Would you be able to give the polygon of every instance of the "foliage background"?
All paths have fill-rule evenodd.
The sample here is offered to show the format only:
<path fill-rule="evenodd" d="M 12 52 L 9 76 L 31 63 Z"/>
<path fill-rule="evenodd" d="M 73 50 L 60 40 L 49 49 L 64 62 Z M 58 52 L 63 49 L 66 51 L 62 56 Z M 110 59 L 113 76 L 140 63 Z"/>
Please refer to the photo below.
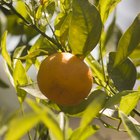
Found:
<path fill-rule="evenodd" d="M 129 21 L 126 20 L 125 22 L 124 19 L 121 24 L 121 20 L 119 19 L 119 16 L 118 16 L 118 21 L 117 20 L 118 24 L 120 24 L 120 27 L 123 29 L 123 31 L 125 31 L 125 29 L 130 25 L 130 23 L 132 23 L 132 22 L 135 16 L 137 15 L 136 13 L 138 13 L 140 9 L 138 11 L 136 11 L 136 7 L 138 5 L 138 1 L 136 1 L 136 5 L 134 9 L 135 12 L 134 12 L 134 15 L 131 15 L 132 14 L 132 12 L 130 12 L 130 15 L 129 14 L 126 13 L 126 14 L 124 14 L 125 13 L 124 11 L 126 10 L 124 10 L 123 12 L 121 11 L 122 9 L 120 11 L 118 11 L 118 14 L 119 14 L 119 12 L 120 12 L 120 15 L 123 16 L 123 14 L 124 14 L 124 17 L 123 18 L 126 18 L 128 14 L 128 19 L 130 19 Z M 12 101 L 12 103 L 9 102 L 9 98 L 6 97 L 6 99 L 7 101 L 6 101 L 7 102 L 7 108 L 9 112 L 9 110 L 12 110 L 13 111 L 13 109 L 17 109 L 18 107 L 17 106 L 18 105 L 18 102 L 16 100 L 13 99 L 17 99 L 15 98 L 16 97 L 15 94 L 12 94 L 12 96 L 11 95 L 8 95 L 8 97 L 11 96 L 10 98 L 10 100 L 14 100 L 15 102 L 13 103 L 13 101 Z M 4 94 L 8 94 L 7 90 L 8 91 L 7 89 L 2 90 L 2 92 L 4 92 Z M 1 103 L 2 105 L 1 106 L 2 106 L 2 108 L 4 108 L 5 109 L 6 108 L 6 104 L 4 104 L 4 107 L 3 106 L 2 102 L 4 102 L 4 101 L 1 101 Z M 14 89 L 11 86 L 12 92 L 14 92 Z M 121 7 L 121 5 L 123 2 L 121 2 L 118 7 L 120 6 Z M 126 23 L 125 26 L 123 26 L 123 23 Z M 2 95 L 0 95 L 1 99 L 4 97 L 1 97 Z M 126 8 L 129 9 L 127 5 Z M 132 7 L 132 3 L 130 2 Z M 125 3 L 128 4 L 128 2 Z M 2 77 L 2 78 L 5 78 L 5 77 Z M 11 91 L 10 91 L 10 94 L 11 94 Z M 130 17 L 132 18 L 130 19 Z M 3 76 L 3 74 L 1 74 Z M 124 1 L 125 2 L 125 0 Z M 6 96 L 4 95 L 4 96 Z M 8 105 L 8 104 L 10 104 Z M 14 105 L 14 104 L 16 104 Z M 104 132 L 104 130 L 103 131 Z M 115 140 L 113 139 L 113 140 Z M 134 2 L 134 1 L 133 2 Z M 122 14 L 123 13 L 123 14 Z M 7 80 L 8 81 L 8 80 Z M 111 131 L 112 132 L 112 131 Z M 114 134 L 113 134 L 114 135 Z M 117 134 L 118 135 L 118 134 Z M 108 138 L 109 139 L 109 138 Z"/>

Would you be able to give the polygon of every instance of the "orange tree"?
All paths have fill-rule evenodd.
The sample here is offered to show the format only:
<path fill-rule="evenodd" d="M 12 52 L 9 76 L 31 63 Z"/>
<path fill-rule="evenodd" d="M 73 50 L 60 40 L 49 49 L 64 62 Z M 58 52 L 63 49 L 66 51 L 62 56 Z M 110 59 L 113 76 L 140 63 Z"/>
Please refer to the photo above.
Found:
<path fill-rule="evenodd" d="M 94 119 L 97 119 L 107 128 L 115 129 L 116 131 L 126 131 L 132 139 L 138 140 L 140 137 L 140 132 L 139 123 L 135 120 L 135 116 L 140 117 L 140 113 L 137 106 L 139 101 L 140 96 L 139 85 L 135 87 L 135 83 L 139 80 L 139 73 L 138 68 L 140 64 L 140 15 L 137 15 L 130 27 L 123 33 L 116 24 L 116 18 L 115 9 L 117 5 L 121 0 L 96 0 L 92 1 L 84 0 L 14 0 L 0 0 L 0 37 L 1 41 L 0 50 L 6 64 L 5 67 L 9 78 L 16 91 L 19 102 L 21 107 L 16 115 L 10 118 L 4 123 L 0 123 L 0 136 L 5 140 L 13 140 L 20 139 L 27 134 L 29 140 L 36 139 L 42 140 L 46 139 L 67 140 L 85 140 L 101 128 L 95 123 L 92 123 Z M 52 56 L 58 52 L 61 54 L 65 52 L 69 53 L 78 59 L 78 62 L 74 60 L 74 65 L 70 66 L 68 71 L 63 70 L 62 60 L 60 60 L 56 67 L 49 69 L 46 64 L 46 70 L 41 71 L 41 84 L 44 84 L 43 87 L 51 97 L 51 91 L 54 90 L 56 94 L 61 94 L 62 90 L 67 94 L 71 93 L 72 97 L 68 95 L 70 97 L 71 105 L 59 104 L 59 95 L 55 96 L 57 100 L 51 100 L 42 94 L 38 87 L 37 80 L 33 80 L 29 73 L 30 67 L 35 67 L 36 74 L 40 69 L 40 65 L 43 59 Z M 77 93 L 74 94 L 73 90 L 80 91 L 78 94 L 84 94 L 81 90 L 86 83 L 86 80 L 82 80 L 81 85 L 78 85 L 75 80 L 79 80 L 76 75 L 73 77 L 73 68 L 79 74 L 83 69 L 82 67 L 78 68 L 77 67 L 79 61 L 84 61 L 92 71 L 93 85 L 91 90 L 88 95 L 83 97 L 84 99 L 76 104 L 71 101 L 77 98 Z M 11 52 L 7 52 L 7 35 L 19 37 L 18 43 Z M 79 126 L 75 129 L 70 128 L 69 123 L 69 117 L 79 117 L 80 121 Z M 57 84 L 64 79 L 71 78 L 70 82 L 67 85 L 70 89 L 66 91 L 66 86 L 65 82 L 61 82 L 61 90 L 56 85 L 55 78 L 57 78 L 58 74 L 60 80 L 56 79 Z M 113 11 L 113 16 L 112 21 L 106 30 L 106 22 L 109 16 Z M 114 126 L 110 122 L 106 122 L 105 117 L 109 118 L 111 120 L 115 120 L 118 125 Z M 4 81 L 0 80 L 0 87 L 8 87 Z M 25 103 L 30 107 L 30 112 L 23 109 Z M 65 95 L 61 99 L 67 103 L 68 100 Z M 47 82 L 53 77 L 52 85 Z M 43 75 L 46 83 L 46 89 L 45 88 L 45 83 L 43 83 Z M 46 90 L 50 86 L 54 87 L 50 90 Z M 97 52 L 93 53 L 94 48 L 96 48 Z M 54 62 L 49 61 L 49 66 Z M 123 124 L 124 128 L 120 128 L 121 124 Z M 49 80 L 45 79 L 47 74 Z M 51 70 L 51 76 L 48 75 Z"/>

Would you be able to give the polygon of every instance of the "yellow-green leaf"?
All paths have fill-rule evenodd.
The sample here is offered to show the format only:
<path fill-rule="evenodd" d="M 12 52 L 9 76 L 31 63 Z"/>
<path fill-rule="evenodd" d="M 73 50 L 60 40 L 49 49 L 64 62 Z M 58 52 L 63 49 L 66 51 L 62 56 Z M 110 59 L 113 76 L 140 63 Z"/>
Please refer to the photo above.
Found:
<path fill-rule="evenodd" d="M 84 132 L 81 128 L 80 130 L 80 127 L 74 131 L 69 139 L 70 140 L 79 140 L 77 139 L 82 140 L 86 140 L 91 136 L 98 131 L 99 127 L 97 126 L 93 126 L 95 125 L 91 126 L 88 126 L 85 130 L 84 128 Z"/>
<path fill-rule="evenodd" d="M 89 65 L 93 74 L 93 77 L 98 78 L 98 80 L 101 80 L 99 81 L 105 84 L 107 84 L 105 82 L 105 78 L 104 77 L 102 68 L 98 61 L 95 60 L 91 54 L 89 54 L 85 59 L 86 61 Z"/>
<path fill-rule="evenodd" d="M 34 126 L 39 122 L 41 117 L 39 117 L 45 115 L 45 114 L 42 110 L 42 112 L 39 113 L 41 114 L 32 113 L 34 112 L 24 115 L 26 116 L 20 117 L 16 117 L 12 120 L 10 122 L 9 127 L 8 125 L 8 130 L 5 136 L 5 140 L 16 140 L 20 139 Z"/>
<path fill-rule="evenodd" d="M 7 31 L 5 31 L 2 37 L 1 42 L 1 50 L 2 48 L 1 53 L 2 55 L 9 67 L 12 69 L 12 64 L 11 59 L 6 47 Z"/>
<path fill-rule="evenodd" d="M 29 80 L 27 76 L 26 72 L 22 63 L 19 59 L 16 63 L 13 73 L 13 77 L 16 90 L 17 90 L 17 94 L 19 98 L 19 99 L 21 103 L 24 99 L 26 95 L 26 92 L 18 88 L 18 86 L 20 86 L 28 84 L 28 80 Z"/>
<path fill-rule="evenodd" d="M 134 108 L 135 108 L 140 98 L 140 92 L 133 92 L 135 93 L 131 93 L 127 95 L 122 97 L 120 103 L 119 110 L 128 115 L 129 115 Z"/>
<path fill-rule="evenodd" d="M 99 3 L 99 9 L 101 16 L 102 22 L 104 23 L 108 17 L 111 12 L 113 11 L 116 6 L 121 0 L 100 0 Z"/>
<path fill-rule="evenodd" d="M 126 59 L 138 46 L 140 42 L 140 36 L 139 38 L 140 34 L 140 13 L 135 19 L 133 23 L 132 24 L 123 35 L 120 40 L 118 45 L 118 49 L 117 50 L 115 59 L 113 67 L 114 67 L 126 60 Z"/>
<path fill-rule="evenodd" d="M 94 118 L 98 116 L 99 112 L 103 109 L 105 104 L 107 95 L 106 94 L 105 92 L 100 90 L 95 90 L 97 91 L 93 91 L 95 92 L 91 94 L 96 94 L 96 98 L 94 98 L 94 99 L 87 108 L 86 110 L 85 110 L 80 123 L 80 127 L 83 129 L 85 129 Z"/>
<path fill-rule="evenodd" d="M 129 58 L 125 59 L 125 61 L 124 62 L 120 64 L 115 67 L 113 67 L 114 62 L 115 60 L 116 52 L 111 52 L 109 55 L 109 62 L 107 66 L 108 73 L 111 79 L 113 80 L 114 84 L 119 91 L 128 90 L 129 90 L 133 89 L 134 83 L 135 85 L 136 77 L 136 73 L 137 75 L 136 68 L 132 62 Z"/>
<path fill-rule="evenodd" d="M 25 18 L 29 17 L 28 16 L 27 8 L 26 7 L 25 2 L 21 1 L 17 1 L 16 6 L 17 7 L 15 7 L 18 12 L 19 13 Z"/>
<path fill-rule="evenodd" d="M 45 110 L 46 114 L 47 115 L 40 115 L 41 120 L 51 132 L 54 136 L 56 139 L 57 140 L 64 140 L 64 137 L 59 125 L 57 118 L 53 112 L 46 106 L 40 105 L 40 106 L 36 103 L 31 100 L 28 99 L 27 101 L 31 108 L 38 114 L 43 110 Z"/>
<path fill-rule="evenodd" d="M 120 110 L 119 115 L 120 116 L 122 121 L 124 125 L 126 130 L 130 136 L 132 140 L 139 140 L 140 138 L 140 130 L 136 125 L 132 123 L 128 117 L 122 112 Z"/>
<path fill-rule="evenodd" d="M 102 24 L 99 12 L 98 11 L 95 6 L 88 2 L 90 1 L 86 0 L 74 0 L 72 6 L 72 16 L 70 25 L 69 30 L 69 43 L 73 53 L 79 55 L 81 55 L 86 56 L 89 52 L 93 50 L 97 44 L 100 38 L 102 28 Z"/>

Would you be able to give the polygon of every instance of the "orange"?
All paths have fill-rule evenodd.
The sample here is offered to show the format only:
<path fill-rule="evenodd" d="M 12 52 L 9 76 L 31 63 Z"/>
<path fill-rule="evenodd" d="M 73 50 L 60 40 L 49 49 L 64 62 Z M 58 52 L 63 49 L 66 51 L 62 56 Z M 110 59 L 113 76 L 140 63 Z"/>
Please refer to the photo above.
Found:
<path fill-rule="evenodd" d="M 57 104 L 66 106 L 70 106 L 78 104 L 85 99 L 88 95 L 91 89 L 92 85 L 92 76 L 91 72 L 89 68 L 81 59 L 74 55 L 70 53 L 64 53 L 66 52 L 62 53 L 56 53 L 52 55 L 51 55 L 44 59 L 40 66 L 37 77 L 38 85 L 41 92 L 49 99 Z"/>

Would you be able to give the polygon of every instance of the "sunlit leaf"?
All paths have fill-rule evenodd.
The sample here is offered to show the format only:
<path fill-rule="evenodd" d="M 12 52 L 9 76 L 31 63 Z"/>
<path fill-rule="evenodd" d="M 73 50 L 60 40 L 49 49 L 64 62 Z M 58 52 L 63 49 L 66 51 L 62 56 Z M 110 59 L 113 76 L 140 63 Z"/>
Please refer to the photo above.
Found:
<path fill-rule="evenodd" d="M 132 62 L 136 65 L 134 66 L 140 66 L 140 43 L 137 48 L 136 46 L 136 49 L 131 53 L 129 57 L 134 61 Z"/>
<path fill-rule="evenodd" d="M 66 14 L 68 13 L 62 13 L 58 14 L 58 15 L 55 21 L 55 33 L 60 40 L 63 46 L 64 45 L 65 47 L 65 43 L 68 38 L 69 25 L 70 23 L 71 17 L 71 13 Z"/>
<path fill-rule="evenodd" d="M 132 24 L 123 35 L 120 40 L 118 46 L 118 48 L 116 54 L 115 60 L 113 66 L 114 67 L 123 62 L 127 59 L 127 58 L 134 50 L 138 45 L 140 42 L 140 37 L 139 39 L 140 31 L 140 13 L 135 19 L 133 23 Z"/>
<path fill-rule="evenodd" d="M 28 52 L 29 53 L 25 56 L 21 57 L 21 59 L 26 59 L 26 68 L 25 66 L 26 71 L 29 69 L 32 64 L 39 64 L 38 59 L 37 61 L 36 56 L 40 56 L 41 54 L 41 56 L 45 54 L 51 54 L 57 52 L 57 49 L 55 45 L 48 41 L 45 37 L 41 36 L 36 40 L 36 41 L 33 46 L 32 46 Z"/>
<path fill-rule="evenodd" d="M 60 31 L 61 27 L 67 16 L 67 14 L 65 13 L 59 13 L 56 18 L 55 21 L 55 26 L 54 24 L 55 28 L 55 32 L 56 36 L 60 37 L 58 36 L 60 36 Z"/>
<path fill-rule="evenodd" d="M 19 47 L 14 50 L 13 57 L 13 64 L 14 66 L 12 67 L 15 67 L 17 60 L 21 55 L 26 46 L 22 46 L 20 47 Z"/>
<path fill-rule="evenodd" d="M 102 28 L 102 24 L 99 12 L 98 11 L 95 6 L 94 6 L 91 4 L 86 0 L 74 0 L 72 6 L 72 16 L 69 31 L 69 43 L 73 53 L 79 55 L 87 55 L 90 51 L 94 49 L 98 42 L 100 38 Z"/>
<path fill-rule="evenodd" d="M 5 31 L 2 37 L 1 42 L 1 50 L 2 48 L 1 53 L 2 55 L 5 60 L 10 68 L 12 69 L 12 64 L 11 59 L 6 47 L 7 47 L 6 44 L 7 35 L 7 31 Z"/>
<path fill-rule="evenodd" d="M 34 113 L 33 112 L 25 115 L 22 117 L 16 117 L 12 120 L 11 120 L 9 125 L 8 130 L 5 136 L 5 140 L 11 140 L 9 139 L 16 140 L 22 138 L 27 132 L 39 122 L 41 117 L 39 117 L 45 115 L 45 112 L 43 111 L 41 112 L 40 110 L 40 114 Z"/>
<path fill-rule="evenodd" d="M 29 55 L 30 53 L 34 52 L 39 49 L 43 51 L 44 49 L 44 52 L 48 52 L 50 54 L 56 52 L 57 49 L 55 45 L 48 41 L 45 37 L 42 36 L 41 35 L 30 49 L 28 52 Z"/>
<path fill-rule="evenodd" d="M 61 12 L 64 12 L 65 13 L 69 11 L 71 7 L 71 0 L 60 0 L 60 6 Z"/>
<path fill-rule="evenodd" d="M 70 140 L 78 140 L 78 139 L 82 140 L 86 140 L 91 136 L 98 131 L 99 127 L 94 125 L 90 126 L 89 126 L 83 131 L 82 132 L 80 128 L 79 128 L 74 131 L 69 139 Z"/>
<path fill-rule="evenodd" d="M 103 22 L 104 23 L 107 19 L 110 13 L 115 9 L 117 5 L 121 0 L 100 0 L 99 3 L 99 8 L 101 16 L 101 18 Z"/>
<path fill-rule="evenodd" d="M 23 86 L 19 86 L 19 88 L 25 91 L 33 96 L 38 98 L 41 99 L 47 99 L 41 92 L 39 89 L 38 84 L 37 83 L 33 83 L 28 85 Z"/>
<path fill-rule="evenodd" d="M 13 77 L 16 90 L 17 88 L 17 93 L 20 101 L 23 101 L 26 95 L 26 92 L 25 92 L 17 87 L 20 86 L 28 84 L 29 79 L 28 78 L 24 67 L 23 66 L 23 65 L 19 59 L 16 63 L 13 73 Z"/>
<path fill-rule="evenodd" d="M 128 114 L 132 113 L 131 112 L 136 106 L 140 98 L 140 92 L 136 92 L 132 93 L 122 97 L 120 103 L 119 110 L 128 115 Z"/>
<path fill-rule="evenodd" d="M 85 59 L 86 61 L 89 65 L 93 74 L 93 77 L 97 78 L 96 77 L 103 83 L 105 82 L 105 78 L 104 77 L 102 68 L 98 61 L 95 60 L 91 54 L 89 54 Z"/>
<path fill-rule="evenodd" d="M 132 94 L 136 91 L 129 90 L 125 90 L 127 91 L 123 91 L 116 94 L 108 99 L 105 105 L 105 108 L 108 108 L 120 103 L 122 97 L 128 95 L 128 94 Z"/>
<path fill-rule="evenodd" d="M 25 3 L 22 1 L 17 1 L 16 3 L 16 7 L 15 7 L 18 12 L 19 13 L 25 18 L 29 17 L 28 16 L 28 14 Z"/>
<path fill-rule="evenodd" d="M 99 111 L 101 111 L 104 107 L 106 100 L 107 95 L 106 94 L 105 92 L 100 90 L 95 90 L 93 94 L 96 94 L 96 97 L 90 104 L 86 109 L 83 115 L 80 123 L 80 127 L 83 129 L 85 129 L 93 119 L 99 115 Z"/>
<path fill-rule="evenodd" d="M 37 20 L 39 20 L 42 16 L 42 8 L 43 10 L 42 5 L 40 5 L 37 10 L 35 15 Z"/>
<path fill-rule="evenodd" d="M 29 53 L 25 56 L 19 57 L 20 60 L 32 59 L 38 57 L 41 53 L 41 55 L 45 55 L 49 53 L 48 52 L 40 49 L 37 49 L 39 50 L 35 50 L 34 52 Z"/>
<path fill-rule="evenodd" d="M 124 62 L 120 64 L 115 67 L 113 67 L 115 59 L 115 57 L 116 53 L 112 53 L 114 52 L 110 53 L 109 58 L 109 62 L 107 67 L 109 75 L 113 81 L 114 83 L 114 84 L 119 91 L 126 90 L 131 90 L 133 87 L 135 83 L 136 79 L 136 69 L 134 65 L 130 60 L 130 59 L 127 58 Z"/>
<path fill-rule="evenodd" d="M 23 65 L 20 60 L 18 60 L 15 67 L 13 74 L 14 82 L 15 80 L 15 85 L 24 85 L 28 83 L 28 80 L 25 69 L 24 69 Z"/>
<path fill-rule="evenodd" d="M 132 140 L 139 140 L 140 136 L 140 129 L 130 121 L 128 117 L 122 112 L 120 110 L 119 114 L 121 118 L 126 130 L 131 137 Z"/>
<path fill-rule="evenodd" d="M 46 115 L 40 115 L 40 118 L 42 122 L 47 126 L 45 127 L 49 127 L 48 128 L 53 134 L 57 140 L 64 140 L 64 137 L 60 127 L 57 119 L 55 115 L 47 106 L 42 106 L 44 105 L 40 106 L 36 104 L 38 103 L 33 102 L 33 101 L 28 99 L 27 101 L 31 108 L 38 114 L 40 114 L 40 111 L 41 113 L 43 109 L 46 113 Z"/>

